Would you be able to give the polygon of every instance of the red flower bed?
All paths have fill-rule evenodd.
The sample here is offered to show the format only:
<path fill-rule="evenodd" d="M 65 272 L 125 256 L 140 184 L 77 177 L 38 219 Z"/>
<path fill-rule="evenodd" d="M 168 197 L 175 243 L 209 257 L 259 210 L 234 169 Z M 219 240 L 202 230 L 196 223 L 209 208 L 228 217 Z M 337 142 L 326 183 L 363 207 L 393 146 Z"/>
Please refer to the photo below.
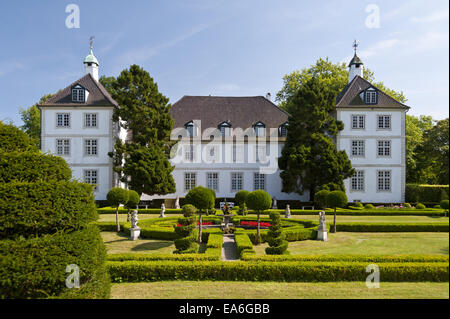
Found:
<path fill-rule="evenodd" d="M 240 225 L 248 226 L 257 227 L 257 222 L 255 221 L 242 221 L 241 220 Z M 266 222 L 260 222 L 260 226 L 263 227 L 268 227 L 273 226 L 270 223 Z"/>

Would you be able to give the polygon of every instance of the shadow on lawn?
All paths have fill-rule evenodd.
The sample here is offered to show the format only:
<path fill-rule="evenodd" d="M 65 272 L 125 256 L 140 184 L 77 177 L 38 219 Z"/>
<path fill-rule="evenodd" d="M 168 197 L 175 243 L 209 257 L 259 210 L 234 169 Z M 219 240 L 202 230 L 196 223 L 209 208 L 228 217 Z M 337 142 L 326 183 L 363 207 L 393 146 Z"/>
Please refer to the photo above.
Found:
<path fill-rule="evenodd" d="M 153 250 L 157 250 L 163 248 L 169 247 L 173 245 L 173 241 L 153 241 L 151 242 L 143 243 L 135 246 L 130 249 L 133 251 L 140 251 Z"/>

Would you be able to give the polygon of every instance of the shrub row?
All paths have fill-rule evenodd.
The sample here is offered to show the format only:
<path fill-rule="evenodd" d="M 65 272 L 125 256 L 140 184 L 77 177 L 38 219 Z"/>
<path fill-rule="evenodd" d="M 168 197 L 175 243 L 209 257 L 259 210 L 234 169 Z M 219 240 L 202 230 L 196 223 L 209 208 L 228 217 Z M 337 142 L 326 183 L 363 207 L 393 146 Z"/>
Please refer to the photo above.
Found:
<path fill-rule="evenodd" d="M 73 298 L 109 298 L 109 280 L 105 264 L 106 250 L 97 227 L 92 225 L 82 230 L 69 233 L 59 232 L 25 240 L 21 239 L 13 240 L 6 239 L 0 241 L 0 293 L 0 298 L 41 298 L 50 297 Z M 80 289 L 67 289 L 65 283 L 67 276 L 66 267 L 71 264 L 78 265 L 80 272 Z"/>
<path fill-rule="evenodd" d="M 355 223 L 339 223 L 339 221 L 336 225 L 337 227 L 337 231 L 348 232 L 449 232 L 449 223 Z"/>
<path fill-rule="evenodd" d="M 424 262 L 428 263 L 433 262 L 440 262 L 442 263 L 449 262 L 449 256 L 445 255 L 392 255 L 394 256 L 386 255 L 280 255 L 276 256 L 270 255 L 257 255 L 244 253 L 241 259 L 250 262 L 255 261 L 259 262 L 264 261 L 280 262 L 283 261 L 305 261 L 328 262 L 342 261 L 349 262 L 381 263 L 388 262 L 403 263 L 412 262 Z"/>
<path fill-rule="evenodd" d="M 14 152 L 12 153 L 3 153 L 0 157 L 0 183 L 8 183 L 14 180 L 31 182 L 40 181 L 69 181 L 72 177 L 72 172 L 65 160 L 61 157 L 47 154 L 24 152 Z"/>
<path fill-rule="evenodd" d="M 110 261 L 107 263 L 111 279 L 116 282 L 138 282 L 172 280 L 202 280 L 255 281 L 320 282 L 351 281 L 365 281 L 368 275 L 366 271 L 367 263 L 338 262 L 260 262 L 256 263 L 239 261 L 235 262 L 206 261 L 190 262 L 160 261 L 153 262 L 147 261 Z M 380 271 L 380 279 L 385 282 L 412 282 L 422 281 L 445 282 L 449 281 L 448 263 L 432 262 L 434 263 L 378 263 Z"/>
<path fill-rule="evenodd" d="M 235 241 L 238 254 L 241 259 L 244 254 L 255 254 L 255 252 L 253 248 L 253 244 L 246 232 L 238 232 L 235 232 Z"/>
<path fill-rule="evenodd" d="M 14 181 L 9 183 L 0 183 L 0 238 L 12 238 L 20 236 L 27 237 L 56 232 L 60 230 L 70 231 L 71 230 L 78 230 L 97 218 L 96 208 L 93 199 L 92 186 L 86 184 L 73 181 L 45 182 L 34 182 L 36 183 Z"/>
<path fill-rule="evenodd" d="M 406 184 L 406 194 L 405 194 L 407 202 L 434 202 L 438 203 L 442 200 L 449 199 L 449 185 L 430 185 L 410 184 Z"/>

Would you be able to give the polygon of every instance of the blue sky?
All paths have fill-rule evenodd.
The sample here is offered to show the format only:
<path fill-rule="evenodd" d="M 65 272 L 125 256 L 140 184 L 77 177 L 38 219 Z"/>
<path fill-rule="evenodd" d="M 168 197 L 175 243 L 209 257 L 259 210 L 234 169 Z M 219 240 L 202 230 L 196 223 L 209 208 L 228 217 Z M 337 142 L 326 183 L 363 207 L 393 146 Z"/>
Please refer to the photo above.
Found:
<path fill-rule="evenodd" d="M 94 52 L 100 63 L 100 75 L 115 76 L 135 62 L 145 68 L 158 83 L 160 91 L 174 103 L 184 95 L 206 95 L 247 96 L 264 95 L 269 91 L 273 96 L 282 88 L 282 77 L 286 74 L 313 64 L 319 57 L 328 57 L 334 62 L 349 61 L 352 55 L 352 43 L 355 38 L 360 41 L 359 54 L 366 66 L 375 72 L 376 80 L 383 81 L 389 88 L 404 91 L 413 115 L 426 114 L 438 119 L 448 117 L 449 95 L 449 7 L 447 1 L 260 1 L 231 0 L 155 1 L 134 0 L 124 1 L 45 1 L 5 0 L 0 3 L 0 93 L 0 120 L 11 120 L 17 125 L 22 125 L 18 108 L 33 105 L 43 94 L 57 92 L 84 74 L 82 62 L 89 50 L 89 36 L 95 35 Z M 66 28 L 66 6 L 72 3 L 80 7 L 80 29 Z M 375 11 L 365 12 L 369 4 L 375 4 L 379 10 L 379 28 L 369 28 L 365 19 Z"/>

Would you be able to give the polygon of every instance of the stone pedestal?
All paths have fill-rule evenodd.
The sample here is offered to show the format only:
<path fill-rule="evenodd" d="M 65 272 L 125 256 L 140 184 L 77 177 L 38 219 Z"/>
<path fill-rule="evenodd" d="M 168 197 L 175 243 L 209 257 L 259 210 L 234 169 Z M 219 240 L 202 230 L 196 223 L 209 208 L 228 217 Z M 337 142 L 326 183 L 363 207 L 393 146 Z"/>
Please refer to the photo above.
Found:
<path fill-rule="evenodd" d="M 318 230 L 317 233 L 317 240 L 323 241 L 327 241 L 327 231 L 325 230 Z"/>
<path fill-rule="evenodd" d="M 140 234 L 140 230 L 142 230 L 138 227 L 134 228 L 131 228 L 130 231 L 130 238 L 131 240 L 135 240 L 139 239 Z"/>
<path fill-rule="evenodd" d="M 325 217 L 326 217 L 325 211 L 321 211 L 320 213 L 319 211 L 319 226 L 317 230 L 317 240 L 323 241 L 327 241 L 327 230 Z"/>

